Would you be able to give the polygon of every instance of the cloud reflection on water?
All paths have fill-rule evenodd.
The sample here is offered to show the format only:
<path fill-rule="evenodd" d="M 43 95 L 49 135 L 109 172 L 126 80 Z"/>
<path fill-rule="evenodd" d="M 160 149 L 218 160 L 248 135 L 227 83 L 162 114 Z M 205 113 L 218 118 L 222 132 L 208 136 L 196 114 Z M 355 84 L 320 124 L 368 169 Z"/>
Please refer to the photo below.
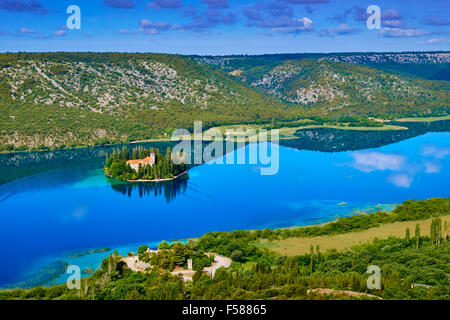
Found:
<path fill-rule="evenodd" d="M 440 147 L 434 146 L 436 145 L 426 145 L 422 147 L 422 153 L 420 153 L 424 156 L 433 157 L 437 159 L 441 159 L 443 158 L 450 153 L 450 148 Z"/>
<path fill-rule="evenodd" d="M 365 153 L 361 152 L 357 152 L 352 154 L 354 161 L 353 167 L 361 171 L 366 172 L 389 170 L 394 171 L 400 170 L 404 165 L 406 160 L 406 156 L 395 154 L 390 154 L 378 152 L 369 152 Z"/>
<path fill-rule="evenodd" d="M 398 187 L 409 188 L 412 184 L 416 175 L 422 172 L 428 174 L 434 174 L 439 173 L 442 169 L 442 165 L 440 161 L 450 153 L 450 148 L 433 145 L 422 145 L 419 161 L 412 161 L 405 155 L 396 153 L 378 152 L 355 152 L 350 154 L 354 161 L 350 163 L 350 166 L 362 172 L 369 173 L 377 171 L 385 171 L 392 172 L 386 177 L 388 182 Z"/>
<path fill-rule="evenodd" d="M 442 164 L 440 162 L 436 161 L 425 161 L 424 164 L 425 168 L 425 172 L 430 174 L 433 173 L 438 173 L 440 172 L 442 168 Z"/>
<path fill-rule="evenodd" d="M 388 182 L 389 182 L 399 187 L 409 188 L 411 185 L 413 181 L 413 175 L 405 173 L 402 173 L 398 174 L 393 174 L 389 176 L 388 177 Z"/>

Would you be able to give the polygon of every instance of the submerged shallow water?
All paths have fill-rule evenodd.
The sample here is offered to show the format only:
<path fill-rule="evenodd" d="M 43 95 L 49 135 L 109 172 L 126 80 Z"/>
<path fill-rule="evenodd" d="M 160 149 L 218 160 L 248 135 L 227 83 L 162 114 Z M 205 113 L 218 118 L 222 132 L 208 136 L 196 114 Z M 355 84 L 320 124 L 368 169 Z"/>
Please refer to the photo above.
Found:
<path fill-rule="evenodd" d="M 0 286 L 26 281 L 47 264 L 59 260 L 85 268 L 98 268 L 101 262 L 111 251 L 89 254 L 76 258 L 69 257 L 66 253 L 91 248 L 118 248 L 121 255 L 134 250 L 141 244 L 156 246 L 157 241 L 200 236 L 206 232 L 285 227 L 318 223 L 332 220 L 338 217 L 392 207 L 382 205 L 397 204 L 412 198 L 448 197 L 450 192 L 450 133 L 428 133 L 428 134 L 379 148 L 352 152 L 327 153 L 294 149 L 280 146 L 279 171 L 275 176 L 261 176 L 259 165 L 202 165 L 189 170 L 189 178 L 169 182 L 146 184 L 121 183 L 105 178 L 100 164 L 97 169 L 70 166 L 70 161 L 66 168 L 47 171 L 0 185 L 0 266 Z M 64 282 L 66 276 L 62 275 L 55 282 Z"/>

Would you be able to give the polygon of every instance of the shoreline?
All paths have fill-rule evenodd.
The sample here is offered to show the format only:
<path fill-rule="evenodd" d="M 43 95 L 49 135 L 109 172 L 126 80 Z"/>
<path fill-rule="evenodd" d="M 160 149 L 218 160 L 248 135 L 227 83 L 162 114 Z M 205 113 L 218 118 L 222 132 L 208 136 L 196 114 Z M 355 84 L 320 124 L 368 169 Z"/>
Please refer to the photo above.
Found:
<path fill-rule="evenodd" d="M 290 226 L 282 227 L 268 228 L 274 230 L 281 229 L 279 230 L 288 229 L 306 228 L 315 226 L 319 227 L 323 226 L 327 224 L 337 222 L 341 218 L 346 218 L 358 215 L 366 215 L 377 211 L 371 211 L 370 210 L 363 212 L 353 212 L 353 213 L 341 216 L 333 217 L 329 220 L 325 219 L 324 221 L 307 224 L 300 225 L 296 224 Z M 389 215 L 399 204 L 378 204 L 369 208 L 374 209 L 379 209 L 381 211 L 386 211 Z M 185 241 L 198 239 L 200 237 L 189 237 L 185 238 L 168 240 L 173 242 L 180 241 Z M 259 228 L 251 229 L 240 229 L 238 230 L 253 231 L 264 230 L 264 226 Z M 390 207 L 393 208 L 388 210 L 384 209 L 381 209 L 380 206 Z M 214 232 L 233 232 L 231 231 L 210 231 L 205 233 Z"/>
<path fill-rule="evenodd" d="M 100 248 L 83 248 L 75 250 L 57 252 L 37 259 L 33 264 L 40 263 L 48 264 L 58 260 L 62 260 L 71 264 L 79 265 L 81 269 L 92 268 L 95 272 L 99 267 L 103 259 L 116 250 L 126 258 L 128 252 L 132 252 L 136 251 L 140 244 L 145 244 L 154 247 L 165 239 L 164 239 L 154 241 L 113 245 L 107 246 L 108 251 L 97 252 Z M 339 218 L 362 214 L 368 214 L 366 213 L 354 213 L 354 214 L 336 217 L 332 217 L 330 220 L 300 225 L 294 225 L 276 228 L 269 228 L 272 230 L 280 229 L 303 228 L 315 226 L 320 226 L 337 221 Z M 191 236 L 182 238 L 166 240 L 168 243 L 179 242 L 188 242 L 186 241 L 197 239 L 207 233 L 212 232 L 231 232 L 231 230 L 227 231 L 208 231 L 203 233 L 199 236 Z M 66 273 L 63 273 L 55 279 L 41 285 L 44 286 L 50 286 L 54 284 L 62 283 L 65 281 Z M 73 257 L 67 255 L 74 252 L 83 252 L 93 251 L 91 253 L 81 256 Z M 246 230 L 250 231 L 263 230 L 263 225 L 259 228 L 251 229 L 242 228 L 238 230 Z M 89 274 L 84 274 L 80 277 L 83 278 L 89 276 Z M 394 204 L 387 204 L 383 206 L 398 206 Z M 374 209 L 380 204 L 378 204 L 371 207 Z M 40 267 L 44 267 L 44 265 L 40 265 Z"/>
<path fill-rule="evenodd" d="M 188 171 L 185 171 L 177 175 L 172 178 L 155 179 L 149 180 L 144 179 L 132 180 L 121 180 L 113 178 L 111 175 L 105 174 L 108 177 L 115 180 L 125 182 L 131 182 L 129 183 L 136 182 L 158 182 L 171 181 L 176 179 L 188 173 Z"/>
<path fill-rule="evenodd" d="M 296 127 L 283 127 L 278 129 L 281 131 L 294 131 L 303 129 L 320 128 L 332 128 L 340 130 L 357 131 L 365 130 L 372 131 L 390 131 L 407 130 L 408 128 L 396 125 L 389 125 L 390 122 L 410 122 L 425 123 L 441 121 L 450 120 L 450 115 L 437 117 L 432 117 L 402 118 L 386 121 L 387 125 L 380 127 L 347 127 L 324 125 L 308 125 Z M 9 151 L 0 151 L 0 154 L 4 155 L 36 152 L 65 151 L 91 148 L 112 147 L 133 144 L 157 142 L 170 142 L 172 141 L 170 137 L 158 137 L 160 138 L 145 139 L 119 143 L 114 143 L 98 145 L 92 145 L 88 144 L 65 148 L 57 148 L 57 147 L 45 149 Z M 280 140 L 293 138 L 288 135 L 287 137 L 280 137 Z M 201 139 L 206 142 L 211 141 L 211 139 Z M 213 127 L 208 129 L 213 129 L 218 127 Z M 233 127 L 237 125 L 229 125 Z"/>
<path fill-rule="evenodd" d="M 149 180 L 144 179 L 134 180 L 127 180 L 127 182 L 156 182 L 171 181 L 176 179 L 188 173 L 189 172 L 185 171 L 177 175 L 172 178 L 155 179 Z"/>

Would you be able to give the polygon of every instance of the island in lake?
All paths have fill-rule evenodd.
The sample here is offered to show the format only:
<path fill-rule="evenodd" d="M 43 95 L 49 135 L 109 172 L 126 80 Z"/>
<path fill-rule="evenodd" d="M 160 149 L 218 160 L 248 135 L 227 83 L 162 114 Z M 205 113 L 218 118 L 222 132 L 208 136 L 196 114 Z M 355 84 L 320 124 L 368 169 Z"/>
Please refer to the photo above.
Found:
<path fill-rule="evenodd" d="M 183 161 L 179 164 L 174 163 L 172 159 L 172 152 L 170 147 L 167 148 L 164 156 L 157 148 L 144 149 L 143 147 L 135 147 L 130 151 L 125 145 L 122 149 L 114 149 L 112 154 L 106 154 L 106 163 L 104 169 L 106 175 L 115 179 L 124 181 L 151 182 L 166 181 L 175 179 L 187 173 L 189 167 Z"/>

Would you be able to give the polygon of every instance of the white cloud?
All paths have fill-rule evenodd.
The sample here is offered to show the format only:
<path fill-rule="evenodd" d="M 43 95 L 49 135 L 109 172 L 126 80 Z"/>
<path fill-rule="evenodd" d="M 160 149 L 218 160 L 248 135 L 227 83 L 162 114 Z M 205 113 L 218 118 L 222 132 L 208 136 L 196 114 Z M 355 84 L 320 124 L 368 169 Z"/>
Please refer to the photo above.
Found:
<path fill-rule="evenodd" d="M 360 153 L 359 152 L 351 154 L 354 159 L 353 167 L 361 171 L 366 172 L 370 172 L 378 170 L 387 170 L 396 171 L 401 170 L 405 163 L 405 157 L 401 155 L 389 154 L 377 152 Z"/>
<path fill-rule="evenodd" d="M 386 27 L 381 29 L 378 33 L 379 34 L 384 37 L 418 37 L 428 35 L 431 33 L 429 32 L 415 28 L 404 28 L 390 27 Z"/>
<path fill-rule="evenodd" d="M 87 208 L 85 207 L 77 207 L 79 208 L 75 208 L 71 213 L 69 218 L 72 220 L 82 220 L 87 216 L 88 212 Z"/>
<path fill-rule="evenodd" d="M 60 37 L 61 36 L 65 36 L 67 34 L 65 30 L 58 30 L 54 32 L 53 35 L 56 36 Z"/>
<path fill-rule="evenodd" d="M 118 32 L 119 34 L 123 34 L 128 35 L 137 34 L 137 32 L 135 31 L 131 31 L 127 29 L 119 29 Z"/>
<path fill-rule="evenodd" d="M 425 172 L 430 174 L 431 173 L 438 173 L 441 171 L 442 167 L 442 166 L 439 162 L 427 161 L 424 164 L 425 168 Z"/>
<path fill-rule="evenodd" d="M 433 39 L 429 39 L 428 38 L 427 43 L 432 44 L 443 43 L 450 42 L 450 40 L 445 38 L 431 38 Z"/>
<path fill-rule="evenodd" d="M 400 173 L 402 174 L 395 174 L 391 175 L 388 177 L 388 181 L 399 187 L 409 188 L 411 185 L 413 181 L 413 177 L 408 175 L 404 173 Z"/>
<path fill-rule="evenodd" d="M 33 34 L 35 33 L 35 31 L 24 27 L 22 27 L 19 31 L 20 33 Z"/>
<path fill-rule="evenodd" d="M 437 159 L 441 159 L 448 155 L 450 152 L 450 148 L 442 147 L 438 147 L 434 145 L 428 145 L 422 147 L 422 155 L 424 156 L 433 157 Z"/>
<path fill-rule="evenodd" d="M 180 30 L 184 28 L 181 25 L 171 24 L 167 22 L 154 22 L 146 19 L 142 19 L 139 23 L 141 33 L 153 35 L 161 33 L 162 31 L 175 30 Z"/>
<path fill-rule="evenodd" d="M 421 163 L 410 163 L 405 156 L 397 154 L 390 154 L 378 152 L 356 152 L 350 155 L 355 159 L 350 165 L 350 166 L 363 172 L 369 173 L 375 171 L 390 171 L 390 172 L 386 180 L 398 187 L 409 188 L 413 182 L 415 176 L 420 173 L 431 174 L 439 173 L 443 167 L 439 160 L 450 154 L 450 148 L 440 147 L 433 145 L 422 146 L 422 151 L 421 155 L 429 158 L 422 159 Z"/>
<path fill-rule="evenodd" d="M 353 34 L 359 32 L 359 29 L 353 28 L 346 24 L 342 24 L 338 26 L 333 28 L 326 28 L 321 30 L 320 33 L 321 36 L 328 36 L 333 37 L 339 35 L 346 35 Z"/>
<path fill-rule="evenodd" d="M 306 17 L 304 17 L 300 19 L 293 19 L 292 21 L 289 25 L 271 28 L 271 31 L 275 32 L 288 33 L 295 33 L 300 32 L 311 31 L 314 29 L 312 20 Z"/>

